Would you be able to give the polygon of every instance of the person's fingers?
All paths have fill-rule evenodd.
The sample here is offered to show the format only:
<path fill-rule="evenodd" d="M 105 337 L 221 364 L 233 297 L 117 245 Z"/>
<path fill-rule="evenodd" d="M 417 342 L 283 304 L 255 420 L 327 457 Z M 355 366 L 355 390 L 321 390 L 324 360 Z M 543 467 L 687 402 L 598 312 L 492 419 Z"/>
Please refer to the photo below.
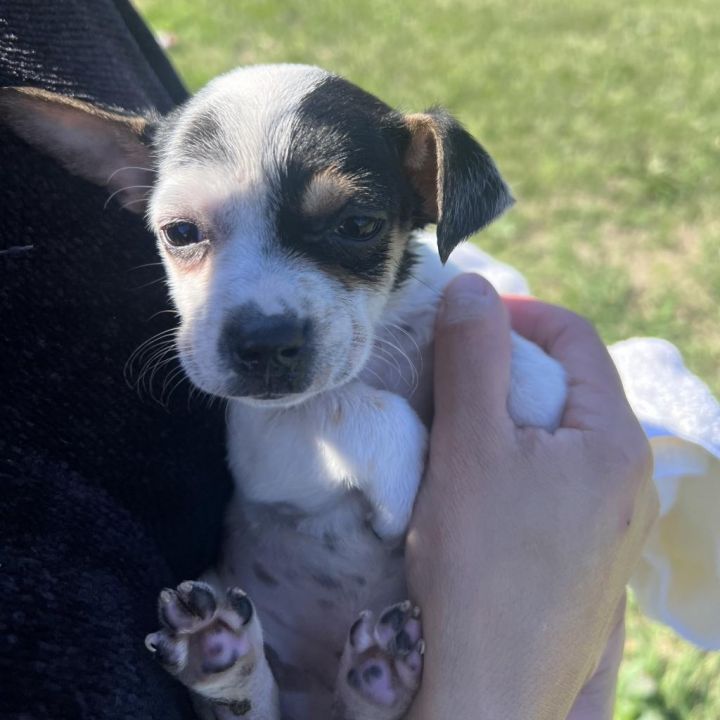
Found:
<path fill-rule="evenodd" d="M 542 347 L 548 354 L 560 362 L 566 370 L 569 390 L 565 412 L 561 423 L 562 427 L 589 430 L 605 429 L 609 418 L 616 422 L 618 403 L 626 404 L 621 382 L 616 369 L 604 344 L 590 323 L 583 318 L 568 310 L 525 297 L 504 297 L 504 302 L 509 312 L 513 329 L 521 335 Z M 627 429 L 623 427 L 617 429 L 623 432 Z M 629 410 L 626 416 L 631 419 Z"/>
<path fill-rule="evenodd" d="M 434 382 L 436 417 L 461 423 L 470 418 L 475 422 L 487 417 L 508 420 L 507 406 L 510 372 L 510 334 L 507 312 L 495 290 L 487 280 L 476 274 L 465 274 L 454 279 L 446 289 L 438 314 L 435 333 Z"/>

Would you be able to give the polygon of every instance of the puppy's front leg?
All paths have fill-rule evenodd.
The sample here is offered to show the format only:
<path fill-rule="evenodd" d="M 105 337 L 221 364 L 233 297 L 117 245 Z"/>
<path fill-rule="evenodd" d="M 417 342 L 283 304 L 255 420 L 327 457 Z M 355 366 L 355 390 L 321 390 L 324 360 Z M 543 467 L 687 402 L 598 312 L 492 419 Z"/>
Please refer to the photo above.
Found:
<path fill-rule="evenodd" d="M 228 589 L 225 599 L 220 599 L 212 587 L 204 582 L 184 582 L 176 590 L 166 589 L 161 592 L 159 600 L 159 616 L 163 629 L 147 636 L 146 645 L 167 670 L 193 691 L 197 711 L 202 720 L 228 720 L 239 717 L 249 720 L 280 720 L 277 686 L 264 654 L 262 629 L 253 605 L 247 595 L 237 588 Z"/>
<path fill-rule="evenodd" d="M 371 524 L 377 535 L 384 539 L 399 537 L 406 531 L 425 464 L 428 434 L 425 427 L 406 399 L 392 393 L 376 389 L 358 381 L 344 388 L 342 394 L 338 396 L 336 410 L 342 413 L 342 420 L 337 425 L 336 437 L 338 449 L 347 457 L 353 470 L 353 481 L 369 500 L 372 508 Z"/>
<path fill-rule="evenodd" d="M 324 451 L 328 466 L 344 477 L 345 482 L 360 489 L 369 501 L 372 509 L 371 524 L 377 535 L 384 539 L 400 537 L 407 528 L 424 467 L 427 441 L 427 430 L 415 412 L 404 398 L 389 392 L 373 388 L 360 381 L 355 381 L 332 393 L 328 401 L 327 418 L 323 428 Z"/>
<path fill-rule="evenodd" d="M 381 538 L 400 537 L 407 527 L 424 466 L 428 430 L 404 398 L 386 391 L 376 389 L 357 380 L 332 391 L 325 392 L 297 406 L 278 410 L 266 410 L 234 403 L 230 407 L 228 445 L 230 464 L 247 500 L 262 503 L 284 503 L 308 512 L 320 511 L 330 502 L 353 488 L 360 490 L 369 501 L 372 511 L 371 524 Z"/>

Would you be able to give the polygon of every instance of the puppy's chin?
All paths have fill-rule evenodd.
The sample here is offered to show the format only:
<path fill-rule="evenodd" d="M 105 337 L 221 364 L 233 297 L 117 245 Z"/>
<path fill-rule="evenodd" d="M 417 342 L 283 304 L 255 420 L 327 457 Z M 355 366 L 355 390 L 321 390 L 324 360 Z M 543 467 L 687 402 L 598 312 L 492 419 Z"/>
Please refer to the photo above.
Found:
<path fill-rule="evenodd" d="M 314 391 L 273 396 L 241 396 L 230 394 L 223 396 L 229 399 L 257 409 L 276 410 L 289 408 L 300 405 L 324 390 Z"/>

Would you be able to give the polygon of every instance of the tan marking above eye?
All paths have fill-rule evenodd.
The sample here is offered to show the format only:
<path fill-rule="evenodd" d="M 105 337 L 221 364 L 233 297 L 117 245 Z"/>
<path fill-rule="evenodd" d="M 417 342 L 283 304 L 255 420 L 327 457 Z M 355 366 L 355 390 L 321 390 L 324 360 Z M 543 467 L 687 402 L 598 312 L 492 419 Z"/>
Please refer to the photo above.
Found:
<path fill-rule="evenodd" d="M 318 173 L 310 180 L 302 198 L 301 209 L 303 214 L 312 217 L 327 215 L 339 209 L 358 189 L 356 179 L 344 174 L 332 167 Z"/>

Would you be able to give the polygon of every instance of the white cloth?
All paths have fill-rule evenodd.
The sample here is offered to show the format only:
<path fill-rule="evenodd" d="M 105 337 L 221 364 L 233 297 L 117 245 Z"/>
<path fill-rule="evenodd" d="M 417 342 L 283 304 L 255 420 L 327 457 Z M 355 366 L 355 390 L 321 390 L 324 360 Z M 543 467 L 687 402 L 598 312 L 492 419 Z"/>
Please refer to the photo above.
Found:
<path fill-rule="evenodd" d="M 610 346 L 610 352 L 620 373 L 627 396 L 650 441 L 654 457 L 654 478 L 660 498 L 660 517 L 650 536 L 631 585 L 644 612 L 669 626 L 690 641 L 705 649 L 720 649 L 720 405 L 706 385 L 687 369 L 678 350 L 668 342 L 653 338 L 635 338 Z M 452 262 L 467 272 L 476 272 L 488 278 L 501 294 L 528 294 L 528 285 L 520 273 L 466 243 L 453 252 Z"/>
<path fill-rule="evenodd" d="M 650 441 L 655 461 L 654 477 L 660 500 L 660 517 L 646 545 L 642 559 L 631 583 L 642 609 L 649 615 L 667 624 L 689 640 L 706 649 L 720 649 L 720 406 L 705 384 L 687 369 L 678 350 L 667 341 L 651 338 L 636 338 L 612 345 L 610 351 L 620 373 L 627 396 Z"/>

